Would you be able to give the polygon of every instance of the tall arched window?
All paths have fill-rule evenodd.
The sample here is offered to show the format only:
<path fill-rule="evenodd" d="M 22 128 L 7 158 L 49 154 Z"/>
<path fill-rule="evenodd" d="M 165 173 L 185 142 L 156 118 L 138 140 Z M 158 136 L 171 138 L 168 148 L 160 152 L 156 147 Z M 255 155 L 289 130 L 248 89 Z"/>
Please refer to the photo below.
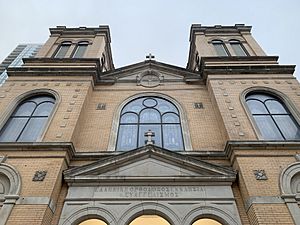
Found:
<path fill-rule="evenodd" d="M 86 41 L 81 41 L 83 42 L 79 42 L 75 49 L 73 56 L 73 58 L 82 58 L 84 55 L 88 46 L 88 42 Z"/>
<path fill-rule="evenodd" d="M 247 56 L 248 54 L 244 47 L 240 42 L 239 40 L 231 40 L 229 41 L 231 48 L 232 46 L 233 51 L 235 52 L 236 56 Z"/>
<path fill-rule="evenodd" d="M 0 142 L 34 142 L 40 137 L 44 130 L 45 126 L 52 111 L 55 103 L 54 97 L 47 95 L 38 95 L 26 99 L 18 105 L 0 132 Z"/>
<path fill-rule="evenodd" d="M 212 43 L 218 56 L 228 56 L 230 55 L 223 41 L 219 40 L 213 40 Z"/>
<path fill-rule="evenodd" d="M 55 54 L 54 53 L 54 58 L 64 58 L 66 55 L 68 51 L 71 46 L 72 43 L 68 41 L 64 42 L 62 42 L 60 46 L 58 48 Z"/>
<path fill-rule="evenodd" d="M 267 140 L 289 140 L 300 139 L 300 129 L 299 125 L 296 121 L 293 116 L 283 102 L 279 98 L 267 93 L 256 92 L 254 93 L 249 93 L 246 97 L 246 102 L 263 138 Z"/>
<path fill-rule="evenodd" d="M 149 130 L 155 133 L 154 139 L 154 145 L 162 147 L 171 150 L 184 150 L 184 146 L 179 112 L 176 106 L 168 100 L 158 97 L 142 97 L 132 101 L 125 105 L 121 112 L 118 133 L 116 150 L 125 151 L 134 149 L 145 145 L 146 138 L 145 133 Z"/>

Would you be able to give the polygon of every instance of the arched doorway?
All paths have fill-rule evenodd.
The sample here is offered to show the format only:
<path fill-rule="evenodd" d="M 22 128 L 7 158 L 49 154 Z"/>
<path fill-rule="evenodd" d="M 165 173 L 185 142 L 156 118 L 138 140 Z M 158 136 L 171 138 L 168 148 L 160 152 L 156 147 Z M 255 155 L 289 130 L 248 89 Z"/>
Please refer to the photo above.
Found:
<path fill-rule="evenodd" d="M 204 219 L 200 219 L 194 222 L 192 225 L 222 225 L 222 224 L 215 220 L 207 218 L 202 218 Z"/>
<path fill-rule="evenodd" d="M 103 221 L 98 219 L 89 219 L 87 220 L 86 220 L 80 223 L 79 225 L 106 225 L 108 224 Z"/>
<path fill-rule="evenodd" d="M 156 215 L 143 215 L 139 217 L 138 217 L 132 221 L 129 225 L 161 225 L 170 225 L 170 223 L 168 221 L 161 217 Z"/>

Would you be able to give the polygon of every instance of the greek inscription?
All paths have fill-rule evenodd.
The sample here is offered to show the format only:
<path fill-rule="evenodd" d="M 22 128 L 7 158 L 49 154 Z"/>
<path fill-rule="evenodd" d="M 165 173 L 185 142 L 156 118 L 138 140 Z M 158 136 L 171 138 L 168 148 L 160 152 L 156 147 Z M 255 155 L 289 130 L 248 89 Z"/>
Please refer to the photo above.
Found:
<path fill-rule="evenodd" d="M 190 193 L 201 195 L 204 191 L 204 187 L 194 186 L 101 186 L 103 187 L 98 187 L 96 190 L 97 193 L 104 194 L 107 196 L 111 193 L 115 196 L 126 198 L 176 198 L 183 197 Z"/>

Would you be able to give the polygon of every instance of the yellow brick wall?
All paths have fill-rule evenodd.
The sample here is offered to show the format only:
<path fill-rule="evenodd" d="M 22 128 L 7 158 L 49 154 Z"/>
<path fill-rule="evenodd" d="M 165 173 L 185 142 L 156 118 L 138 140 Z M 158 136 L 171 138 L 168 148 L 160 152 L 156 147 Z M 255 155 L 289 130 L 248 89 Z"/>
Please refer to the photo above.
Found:
<path fill-rule="evenodd" d="M 46 218 L 49 218 L 49 213 L 51 214 L 48 210 L 48 206 L 44 205 L 34 205 L 34 207 L 31 205 L 15 205 L 7 222 L 6 225 L 46 225 L 50 224 L 50 221 Z"/>
<path fill-rule="evenodd" d="M 294 223 L 289 212 L 287 207 L 283 204 L 253 204 L 248 211 L 248 215 L 251 222 L 251 225 L 271 225 L 275 224 L 278 225 L 287 224 L 294 225 Z"/>
<path fill-rule="evenodd" d="M 257 140 L 258 137 L 241 102 L 241 94 L 246 90 L 251 87 L 271 88 L 276 90 L 285 94 L 296 108 L 300 111 L 300 87 L 298 81 L 291 76 L 286 76 L 286 79 L 276 79 L 276 75 L 268 75 L 268 79 L 264 78 L 258 78 L 258 75 L 243 75 L 243 77 L 249 79 L 239 79 L 232 75 L 225 76 L 212 76 L 211 74 L 210 78 L 220 77 L 216 80 L 212 79 L 208 81 L 208 87 L 213 95 L 215 96 L 217 106 L 223 119 L 224 124 L 230 140 Z M 269 79 L 273 76 L 275 76 L 274 79 Z M 227 78 L 232 78 L 229 80 L 225 79 Z"/>
<path fill-rule="evenodd" d="M 244 184 L 239 184 L 247 189 L 246 197 L 256 196 L 280 196 L 279 184 L 279 180 L 282 170 L 286 168 L 287 166 L 296 160 L 292 157 L 272 157 L 252 157 L 238 158 L 237 161 L 239 168 L 239 175 L 240 183 L 244 181 Z M 268 178 L 267 180 L 256 180 L 253 170 L 257 170 L 260 169 L 264 169 Z"/>

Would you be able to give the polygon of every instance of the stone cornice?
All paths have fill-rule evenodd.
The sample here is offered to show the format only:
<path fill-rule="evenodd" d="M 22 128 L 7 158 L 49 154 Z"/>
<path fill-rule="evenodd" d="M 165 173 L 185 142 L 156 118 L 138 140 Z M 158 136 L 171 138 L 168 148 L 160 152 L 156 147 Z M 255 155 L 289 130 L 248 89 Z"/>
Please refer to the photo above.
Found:
<path fill-rule="evenodd" d="M 292 156 L 292 154 L 296 154 L 296 153 L 300 152 L 300 141 L 259 141 L 253 140 L 255 141 L 228 141 L 225 146 L 224 151 L 224 155 L 233 162 L 236 157 L 239 156 L 243 156 L 247 157 L 254 156 L 274 156 L 278 157 L 283 156 Z M 280 153 L 277 152 L 280 151 Z"/>
<path fill-rule="evenodd" d="M 220 25 L 210 26 L 203 26 L 200 24 L 192 24 L 190 31 L 190 42 L 193 42 L 195 37 L 196 32 L 207 33 L 211 34 L 214 33 L 220 34 L 229 33 L 237 33 L 246 32 L 250 33 L 252 27 L 250 26 L 246 26 L 243 24 L 236 24 L 233 26 L 224 26 Z"/>
<path fill-rule="evenodd" d="M 75 157 L 76 154 L 75 149 L 72 142 L 1 142 L 0 145 L 0 155 L 2 151 L 22 152 L 26 152 L 30 151 L 41 152 L 50 151 L 48 152 L 55 151 L 59 151 L 66 152 L 65 160 L 67 164 L 69 164 L 70 160 Z M 54 157 L 53 154 L 49 153 L 49 157 Z M 33 157 L 33 155 L 31 156 L 24 155 L 24 157 Z M 44 154 L 43 156 L 39 156 L 44 158 L 45 156 Z"/>
<path fill-rule="evenodd" d="M 81 59 L 73 58 L 64 58 L 60 59 L 56 58 L 24 58 L 23 60 L 25 64 L 23 67 L 12 67 L 7 69 L 8 76 L 45 76 L 43 77 L 52 76 L 82 76 L 80 77 L 87 76 L 92 76 L 95 84 L 100 83 L 111 83 L 115 81 L 107 79 L 102 79 L 101 76 L 102 76 L 100 59 L 96 58 L 79 58 Z"/>
<path fill-rule="evenodd" d="M 200 63 L 200 73 L 202 77 L 206 80 L 208 75 L 215 75 L 213 74 L 222 75 L 232 75 L 237 74 L 235 75 L 250 74 L 260 74 L 261 76 L 265 76 L 269 77 L 269 74 L 284 74 L 289 76 L 293 74 L 295 69 L 295 65 L 277 65 L 278 56 L 242 56 L 244 57 L 238 56 L 225 56 L 223 57 L 202 57 Z"/>
<path fill-rule="evenodd" d="M 77 35 L 82 37 L 82 35 L 95 35 L 104 34 L 106 37 L 107 42 L 109 43 L 111 42 L 110 31 L 109 26 L 105 25 L 101 25 L 98 27 L 84 27 L 72 28 L 68 28 L 65 26 L 58 26 L 55 28 L 49 28 L 51 35 Z"/>

